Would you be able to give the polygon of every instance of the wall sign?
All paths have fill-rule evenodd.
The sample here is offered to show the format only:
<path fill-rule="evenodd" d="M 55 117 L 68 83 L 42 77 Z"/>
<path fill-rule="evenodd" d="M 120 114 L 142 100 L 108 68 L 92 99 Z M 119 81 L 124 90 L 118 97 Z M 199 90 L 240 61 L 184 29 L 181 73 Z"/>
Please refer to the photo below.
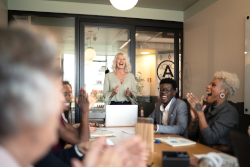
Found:
<path fill-rule="evenodd" d="M 161 80 L 165 78 L 173 78 L 174 80 L 174 62 L 170 60 L 166 60 L 164 61 L 163 61 L 158 65 L 157 70 L 157 75 L 160 81 Z"/>

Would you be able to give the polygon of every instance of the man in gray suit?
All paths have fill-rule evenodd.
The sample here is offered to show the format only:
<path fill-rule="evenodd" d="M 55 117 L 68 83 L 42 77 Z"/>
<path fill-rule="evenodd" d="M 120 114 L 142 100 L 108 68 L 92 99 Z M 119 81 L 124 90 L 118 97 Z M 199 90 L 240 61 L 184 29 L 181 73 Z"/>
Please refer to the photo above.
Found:
<path fill-rule="evenodd" d="M 155 123 L 154 128 L 155 132 L 158 133 L 173 134 L 177 134 L 186 137 L 188 136 L 188 111 L 186 103 L 184 101 L 175 98 L 176 92 L 176 81 L 170 78 L 166 78 L 161 80 L 160 85 L 160 97 L 161 101 L 157 103 L 153 113 L 150 114 L 149 118 L 153 118 Z"/>

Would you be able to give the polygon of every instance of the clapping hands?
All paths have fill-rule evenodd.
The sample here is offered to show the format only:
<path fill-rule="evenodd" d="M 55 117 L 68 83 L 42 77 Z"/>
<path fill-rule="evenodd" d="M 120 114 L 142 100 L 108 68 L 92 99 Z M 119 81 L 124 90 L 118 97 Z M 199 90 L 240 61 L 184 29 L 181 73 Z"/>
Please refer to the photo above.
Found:
<path fill-rule="evenodd" d="M 76 103 L 82 113 L 86 113 L 89 112 L 89 105 L 88 96 L 84 88 L 81 88 L 79 91 L 79 100 L 76 96 Z"/>
<path fill-rule="evenodd" d="M 95 103 L 99 100 L 100 96 L 101 95 L 97 96 L 98 92 L 98 91 L 93 89 L 89 96 L 88 97 L 89 105 L 89 109 L 91 109 Z M 78 99 L 76 96 L 76 103 L 78 106 Z M 83 88 L 82 89 L 85 91 Z"/>
<path fill-rule="evenodd" d="M 203 102 L 204 94 L 199 101 L 198 99 L 199 98 L 197 98 L 191 93 L 187 93 L 186 98 L 187 96 L 187 100 L 190 105 L 190 111 L 192 119 L 193 120 L 197 120 L 198 116 L 198 112 L 203 112 L 206 106 L 205 104 L 203 107 Z"/>
<path fill-rule="evenodd" d="M 132 97 L 132 95 L 130 91 L 129 86 L 126 91 L 126 96 L 128 96 Z"/>
<path fill-rule="evenodd" d="M 101 95 L 97 96 L 98 95 L 98 91 L 93 89 L 91 93 L 88 97 L 89 103 L 89 109 L 91 109 L 94 104 L 99 100 L 100 96 Z"/>
<path fill-rule="evenodd" d="M 100 138 L 92 145 L 91 146 L 89 150 L 86 154 L 84 159 L 82 163 L 78 160 L 73 160 L 72 163 L 72 167 L 108 167 L 112 166 L 119 167 L 126 167 L 130 166 L 137 167 L 142 167 L 146 166 L 146 161 L 142 160 L 148 156 L 148 152 L 146 150 L 146 143 L 142 141 L 140 137 L 136 136 L 118 145 L 114 146 L 107 146 L 105 139 L 106 138 Z"/>

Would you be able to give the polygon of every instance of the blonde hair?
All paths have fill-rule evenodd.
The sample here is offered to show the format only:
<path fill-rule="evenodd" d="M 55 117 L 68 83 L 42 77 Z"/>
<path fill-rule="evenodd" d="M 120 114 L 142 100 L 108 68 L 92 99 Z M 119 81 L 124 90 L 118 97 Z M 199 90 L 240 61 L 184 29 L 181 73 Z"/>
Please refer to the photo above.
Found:
<path fill-rule="evenodd" d="M 237 91 L 239 88 L 240 81 L 239 80 L 236 74 L 235 73 L 231 73 L 223 71 L 219 71 L 221 72 L 217 72 L 214 74 L 214 78 L 216 79 L 220 79 L 223 87 L 226 89 L 227 89 L 228 93 L 228 99 L 235 95 Z"/>
<path fill-rule="evenodd" d="M 112 66 L 112 69 L 115 73 L 116 71 L 116 67 L 117 69 L 116 63 L 117 57 L 120 55 L 124 56 L 126 63 L 124 69 L 125 72 L 127 73 L 131 72 L 132 67 L 131 66 L 128 56 L 127 56 L 122 53 L 117 53 L 115 57 L 114 58 Z"/>

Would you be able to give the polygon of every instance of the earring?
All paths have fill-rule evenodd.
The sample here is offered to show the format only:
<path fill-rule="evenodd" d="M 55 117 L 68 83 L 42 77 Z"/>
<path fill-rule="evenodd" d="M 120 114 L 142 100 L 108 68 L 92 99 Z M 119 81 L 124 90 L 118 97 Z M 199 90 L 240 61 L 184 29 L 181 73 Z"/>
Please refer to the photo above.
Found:
<path fill-rule="evenodd" d="M 223 93 L 221 93 L 220 96 L 221 99 L 225 98 L 225 94 Z"/>

